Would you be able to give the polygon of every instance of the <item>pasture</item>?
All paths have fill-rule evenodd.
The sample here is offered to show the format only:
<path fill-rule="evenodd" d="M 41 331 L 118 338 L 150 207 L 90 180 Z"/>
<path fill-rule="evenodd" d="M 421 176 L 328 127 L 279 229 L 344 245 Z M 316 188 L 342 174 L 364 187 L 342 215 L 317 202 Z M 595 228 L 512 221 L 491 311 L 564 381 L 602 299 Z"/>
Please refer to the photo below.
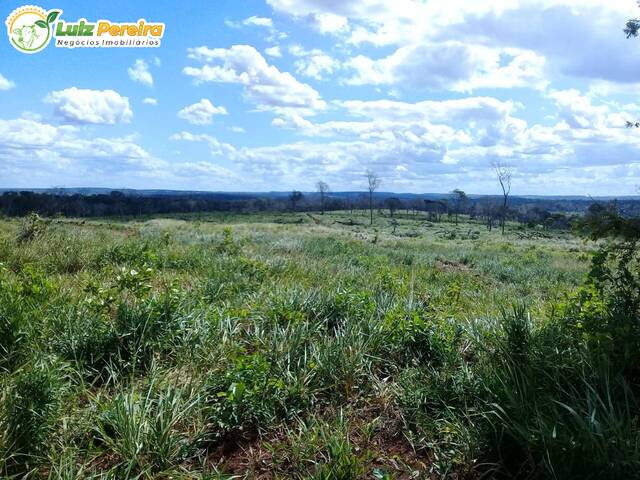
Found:
<path fill-rule="evenodd" d="M 552 469 L 559 478 L 586 478 L 601 471 L 602 456 L 632 458 L 633 445 L 600 445 L 614 439 L 636 438 L 624 429 L 625 414 L 612 404 L 592 411 L 583 400 L 592 371 L 572 341 L 575 323 L 567 321 L 588 270 L 594 244 L 564 232 L 508 226 L 505 236 L 467 218 L 432 223 L 420 215 L 396 213 L 395 220 L 378 214 L 372 226 L 364 213 L 335 212 L 324 214 L 210 214 L 138 219 L 22 219 L 0 220 L 0 469 L 7 478 L 259 478 L 370 479 L 516 477 L 527 474 L 547 476 Z M 588 419 L 592 412 L 608 440 L 591 437 Z M 593 439 L 568 456 L 567 447 L 584 438 Z M 603 399 L 594 385 L 593 403 Z"/>

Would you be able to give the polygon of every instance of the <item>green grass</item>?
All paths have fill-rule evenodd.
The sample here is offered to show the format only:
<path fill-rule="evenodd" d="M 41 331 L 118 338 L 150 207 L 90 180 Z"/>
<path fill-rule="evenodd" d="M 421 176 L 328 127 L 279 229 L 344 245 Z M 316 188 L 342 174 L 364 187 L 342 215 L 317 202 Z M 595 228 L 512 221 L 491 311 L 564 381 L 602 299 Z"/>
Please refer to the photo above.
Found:
<path fill-rule="evenodd" d="M 300 478 L 327 479 L 376 478 L 477 478 L 483 474 L 514 478 L 596 478 L 609 470 L 623 476 L 636 468 L 640 457 L 633 388 L 616 372 L 591 359 L 572 338 L 566 318 L 572 293 L 583 283 L 594 246 L 565 232 L 531 232 L 510 224 L 506 236 L 472 221 L 431 223 L 415 215 L 399 214 L 396 230 L 388 217 L 378 215 L 372 227 L 363 212 L 324 214 L 196 215 L 144 219 L 54 220 L 28 241 L 16 242 L 24 228 L 20 220 L 0 220 L 0 452 L 0 473 L 10 478 Z"/>

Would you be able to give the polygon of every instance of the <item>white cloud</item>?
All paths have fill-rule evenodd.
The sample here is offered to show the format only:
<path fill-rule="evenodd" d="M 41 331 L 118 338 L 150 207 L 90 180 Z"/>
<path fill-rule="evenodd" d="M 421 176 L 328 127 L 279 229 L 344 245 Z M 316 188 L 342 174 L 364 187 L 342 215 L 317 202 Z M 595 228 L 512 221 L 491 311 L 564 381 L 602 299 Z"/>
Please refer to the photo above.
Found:
<path fill-rule="evenodd" d="M 346 81 L 354 85 L 376 84 L 381 85 L 395 85 L 402 87 L 445 89 L 456 91 L 470 91 L 482 88 L 504 88 L 525 87 L 544 88 L 547 84 L 544 75 L 545 58 L 538 55 L 534 52 L 514 49 L 498 49 L 475 45 L 468 45 L 458 41 L 448 41 L 433 44 L 427 43 L 406 46 L 398 49 L 391 55 L 377 60 L 361 55 L 353 58 L 345 65 L 356 73 Z"/>
<path fill-rule="evenodd" d="M 318 49 L 306 50 L 302 47 L 298 45 L 293 45 L 289 47 L 289 53 L 300 58 L 295 62 L 296 72 L 300 74 L 318 80 L 324 79 L 325 74 L 330 75 L 339 67 L 339 62 L 322 51 Z"/>
<path fill-rule="evenodd" d="M 357 121 L 333 121 L 314 123 L 294 113 L 274 119 L 273 126 L 293 129 L 313 140 L 267 147 L 237 149 L 236 161 L 250 168 L 256 168 L 272 182 L 282 181 L 290 187 L 307 179 L 330 175 L 345 188 L 354 188 L 361 180 L 361 172 L 366 168 L 372 168 L 382 175 L 390 190 L 411 191 L 439 191 L 459 187 L 476 192 L 490 193 L 494 187 L 489 167 L 492 160 L 501 159 L 514 165 L 519 175 L 526 176 L 527 182 L 519 185 L 520 193 L 551 192 L 550 185 L 559 193 L 586 193 L 588 184 L 596 188 L 588 193 L 605 193 L 613 184 L 592 184 L 596 171 L 601 178 L 607 166 L 625 178 L 616 191 L 638 182 L 640 171 L 640 138 L 635 131 L 624 128 L 624 123 L 638 107 L 633 104 L 625 105 L 623 111 L 617 106 L 597 105 L 577 91 L 559 91 L 549 95 L 558 108 L 559 120 L 554 126 L 532 125 L 514 115 L 523 107 L 511 101 L 502 101 L 489 97 L 473 97 L 451 100 L 410 103 L 385 100 L 334 102 L 334 106 L 355 117 Z M 566 180 L 568 171 L 573 175 L 583 175 L 582 182 L 568 184 Z M 331 138 L 328 143 L 317 143 L 321 138 Z"/>
<path fill-rule="evenodd" d="M 11 81 L 6 78 L 1 74 L 0 75 L 0 90 L 7 90 L 13 88 L 15 85 L 15 83 Z"/>
<path fill-rule="evenodd" d="M 271 18 L 255 16 L 250 17 L 243 20 L 243 25 L 254 26 L 269 28 L 273 28 L 273 23 Z"/>
<path fill-rule="evenodd" d="M 155 98 L 151 97 L 147 97 L 143 99 L 143 103 L 149 105 L 158 105 L 158 100 Z"/>
<path fill-rule="evenodd" d="M 86 185 L 87 178 L 103 178 L 112 181 L 116 178 L 131 178 L 135 176 L 149 178 L 166 168 L 166 163 L 153 157 L 131 137 L 109 138 L 94 137 L 84 138 L 82 128 L 66 125 L 53 125 L 39 121 L 24 119 L 0 120 L 0 177 L 14 182 L 14 187 L 27 179 L 33 185 L 51 186 L 54 179 L 63 179 L 67 182 L 75 182 Z"/>
<path fill-rule="evenodd" d="M 219 156 L 234 156 L 236 153 L 236 148 L 233 146 L 220 141 L 216 138 L 207 134 L 195 134 L 186 131 L 182 131 L 171 136 L 170 139 L 176 141 L 199 142 L 203 142 L 207 144 L 210 150 L 212 155 Z"/>
<path fill-rule="evenodd" d="M 600 128 L 605 126 L 606 116 L 609 110 L 605 105 L 598 106 L 594 106 L 589 98 L 582 96 L 578 90 L 572 89 L 573 90 L 557 91 L 551 92 L 549 96 L 554 99 L 559 111 L 559 118 L 567 123 L 572 128 L 580 129 L 595 128 Z"/>
<path fill-rule="evenodd" d="M 280 46 L 273 46 L 265 49 L 265 54 L 272 57 L 282 57 Z"/>
<path fill-rule="evenodd" d="M 82 172 L 81 182 L 89 171 L 107 172 L 110 182 L 129 181 L 115 169 L 138 175 L 146 185 L 160 178 L 172 185 L 218 187 L 217 178 L 230 188 L 280 189 L 313 187 L 313 180 L 325 177 L 335 189 L 362 189 L 364 168 L 373 168 L 384 178 L 385 189 L 403 191 L 444 191 L 459 187 L 475 192 L 494 193 L 496 186 L 488 164 L 500 158 L 517 167 L 513 193 L 630 193 L 640 181 L 640 134 L 624 127 L 626 121 L 639 119 L 640 53 L 639 42 L 625 39 L 621 30 L 627 18 L 638 16 L 634 0 L 487 0 L 482 2 L 405 0 L 266 0 L 274 12 L 273 20 L 265 12 L 227 24 L 261 37 L 262 54 L 249 44 L 220 48 L 189 48 L 187 67 L 182 71 L 196 83 L 224 83 L 238 86 L 222 89 L 225 95 L 243 94 L 251 109 L 272 112 L 271 125 L 287 131 L 258 130 L 255 136 L 235 135 L 233 145 L 208 134 L 181 132 L 170 137 L 175 141 L 199 143 L 205 159 L 197 158 L 198 147 L 191 146 L 187 160 L 174 151 L 170 162 L 162 162 L 144 149 L 136 137 L 96 138 L 99 129 L 82 125 L 127 122 L 133 117 L 128 101 L 115 92 L 71 89 L 53 92 L 47 98 L 62 122 L 44 123 L 42 113 L 23 112 L 21 119 L 0 122 L 0 178 L 30 178 L 45 173 Z M 205 99 L 182 109 L 178 115 L 194 125 L 205 125 L 227 111 Z M 132 65 L 128 72 L 133 80 L 151 87 L 160 60 L 151 56 Z M 299 24 L 290 43 L 273 25 L 285 15 Z M 309 26 L 326 37 L 321 50 L 299 31 Z M 250 124 L 221 125 L 223 132 L 243 134 Z M 304 79 L 335 80 L 321 93 Z M 12 83 L 0 75 L 0 89 Z M 141 101 L 151 106 L 157 101 L 150 97 Z M 288 57 L 272 66 L 271 58 Z"/>
<path fill-rule="evenodd" d="M 154 84 L 153 77 L 149 69 L 149 65 L 145 61 L 141 59 L 137 59 L 132 67 L 129 67 L 127 71 L 129 76 L 132 80 L 142 84 L 150 87 Z M 157 64 L 159 63 L 159 58 Z"/>
<path fill-rule="evenodd" d="M 51 92 L 45 98 L 45 102 L 55 105 L 55 114 L 64 121 L 71 123 L 112 124 L 130 121 L 133 115 L 128 98 L 122 96 L 114 90 L 94 90 L 72 87 L 64 90 Z"/>
<path fill-rule="evenodd" d="M 348 19 L 343 16 L 330 13 L 318 13 L 311 16 L 318 30 L 322 33 L 329 33 L 333 34 L 345 32 L 349 29 Z"/>
<path fill-rule="evenodd" d="M 637 5 L 633 0 L 587 0 L 579 2 L 572 0 L 491 0 L 476 2 L 465 0 L 435 1 L 409 0 L 354 0 L 347 2 L 315 0 L 266 0 L 276 12 L 298 19 L 316 19 L 325 16 L 347 19 L 338 23 L 347 27 L 325 29 L 348 44 L 359 47 L 365 44 L 395 48 L 395 53 L 377 59 L 373 56 L 352 59 L 352 63 L 373 73 L 375 81 L 381 82 L 392 67 L 403 63 L 409 71 L 407 75 L 392 75 L 385 79 L 417 78 L 409 72 L 427 73 L 426 83 L 446 89 L 446 85 L 420 66 L 433 68 L 441 74 L 449 66 L 452 75 L 442 75 L 443 79 L 478 66 L 485 68 L 481 76 L 470 74 L 457 78 L 457 90 L 470 90 L 505 85 L 543 87 L 550 74 L 621 83 L 637 83 L 637 73 L 640 66 L 640 49 L 629 47 L 630 43 L 620 31 L 628 18 L 637 17 Z M 523 51 L 507 65 L 502 57 L 510 51 Z M 366 75 L 358 75 L 355 80 L 360 84 L 366 84 Z M 461 66 L 451 61 L 455 54 L 461 54 Z M 539 80 L 539 72 L 544 68 L 545 78 Z M 477 47 L 483 47 L 488 50 L 483 53 Z M 406 62 L 400 62 L 406 56 Z"/>
<path fill-rule="evenodd" d="M 270 17 L 252 16 L 240 21 L 225 20 L 225 25 L 232 29 L 239 29 L 245 27 L 258 27 L 267 30 L 268 34 L 265 38 L 266 41 L 271 42 L 276 42 L 284 39 L 288 36 L 286 33 L 279 31 L 274 27 L 273 21 Z"/>
<path fill-rule="evenodd" d="M 269 65 L 259 52 L 251 46 L 245 45 L 235 45 L 228 49 L 220 48 L 212 49 L 205 47 L 192 48 L 188 50 L 188 58 L 204 63 L 201 67 L 184 67 L 183 72 L 187 75 L 193 77 L 196 83 L 210 82 L 225 83 L 236 83 L 244 86 L 245 96 L 262 110 L 295 109 L 300 109 L 310 113 L 314 111 L 323 109 L 327 106 L 317 91 L 310 86 L 300 82 L 290 73 L 280 71 L 275 66 Z"/>
<path fill-rule="evenodd" d="M 24 119 L 17 119 L 15 120 L 0 120 L 0 143 L 3 149 L 26 149 L 34 147 L 39 147 L 51 145 L 59 138 L 66 133 L 74 132 L 72 127 L 58 127 L 32 120 Z"/>
<path fill-rule="evenodd" d="M 230 28 L 236 29 L 241 28 L 245 26 L 252 26 L 266 28 L 270 30 L 274 30 L 273 23 L 272 19 L 267 17 L 252 16 L 239 21 L 225 20 L 225 24 Z"/>
<path fill-rule="evenodd" d="M 209 99 L 203 98 L 198 102 L 181 109 L 178 113 L 178 117 L 179 117 L 194 125 L 200 125 L 211 124 L 213 115 L 227 115 L 227 110 L 222 106 L 214 106 Z"/>
<path fill-rule="evenodd" d="M 497 121 L 502 120 L 515 111 L 516 105 L 511 101 L 503 101 L 490 97 L 470 97 L 461 99 L 434 101 L 428 100 L 415 103 L 411 103 L 387 100 L 363 101 L 343 101 L 338 104 L 352 115 L 364 117 L 376 120 L 380 119 L 394 121 L 426 121 L 451 123 L 458 121 L 476 121 L 480 120 Z"/>

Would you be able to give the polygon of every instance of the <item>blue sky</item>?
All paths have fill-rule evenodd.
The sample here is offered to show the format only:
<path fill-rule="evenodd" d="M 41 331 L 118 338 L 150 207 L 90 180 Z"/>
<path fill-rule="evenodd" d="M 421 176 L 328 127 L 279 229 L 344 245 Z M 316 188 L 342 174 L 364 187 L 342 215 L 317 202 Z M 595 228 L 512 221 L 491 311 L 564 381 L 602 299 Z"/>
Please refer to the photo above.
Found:
<path fill-rule="evenodd" d="M 378 173 L 387 192 L 445 192 L 459 187 L 471 193 L 496 193 L 497 185 L 491 170 L 492 161 L 509 165 L 514 169 L 513 193 L 522 194 L 636 195 L 640 179 L 640 131 L 625 128 L 625 121 L 640 118 L 640 40 L 627 40 L 621 31 L 627 19 L 640 13 L 634 0 L 426 0 L 235 0 L 170 2 L 166 1 L 61 2 L 39 2 L 45 10 L 62 9 L 64 21 L 108 19 L 115 22 L 160 21 L 167 25 L 160 48 L 116 49 L 48 48 L 30 56 L 14 50 L 6 37 L 0 44 L 0 188 L 61 187 L 162 188 L 230 191 L 311 190 L 319 179 L 328 182 L 333 190 L 362 190 L 366 168 Z M 4 1 L 0 13 L 5 17 L 24 4 Z"/>

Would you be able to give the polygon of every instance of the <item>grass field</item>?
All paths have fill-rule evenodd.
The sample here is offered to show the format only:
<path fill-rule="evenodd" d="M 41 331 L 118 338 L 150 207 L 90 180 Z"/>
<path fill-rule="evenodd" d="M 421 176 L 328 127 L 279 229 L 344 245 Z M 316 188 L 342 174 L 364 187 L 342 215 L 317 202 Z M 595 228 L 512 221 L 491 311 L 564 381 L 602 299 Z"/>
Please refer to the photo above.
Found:
<path fill-rule="evenodd" d="M 483 475 L 517 478 L 525 473 L 560 478 L 589 478 L 604 461 L 590 452 L 631 457 L 638 446 L 583 444 L 575 455 L 566 451 L 592 427 L 580 423 L 592 416 L 583 387 L 590 370 L 556 329 L 587 272 L 594 245 L 565 232 L 526 231 L 510 224 L 505 236 L 466 219 L 429 223 L 421 215 L 397 214 L 397 225 L 379 214 L 371 227 L 364 213 L 211 215 L 123 220 L 36 219 L 33 238 L 18 243 L 24 220 L 0 220 L 0 472 L 18 478 L 304 478 L 324 479 L 479 478 Z M 604 402 L 591 419 L 608 416 L 599 424 L 607 438 L 638 438 L 625 430 L 625 414 Z M 555 404 L 571 405 L 572 413 Z"/>

